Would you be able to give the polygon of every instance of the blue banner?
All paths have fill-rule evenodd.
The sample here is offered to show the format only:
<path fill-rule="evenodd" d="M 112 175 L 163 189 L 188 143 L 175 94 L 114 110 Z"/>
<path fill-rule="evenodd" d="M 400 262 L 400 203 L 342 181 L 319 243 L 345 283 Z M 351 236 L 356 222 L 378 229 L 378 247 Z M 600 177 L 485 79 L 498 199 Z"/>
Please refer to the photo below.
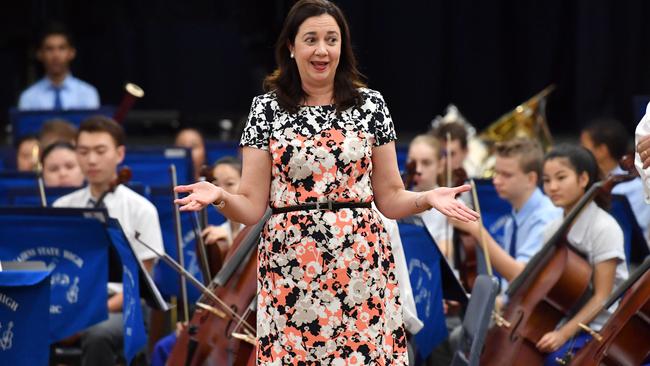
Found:
<path fill-rule="evenodd" d="M 135 355 L 145 346 L 147 341 L 141 307 L 139 285 L 138 277 L 140 268 L 134 253 L 117 220 L 113 219 L 108 219 L 108 230 L 113 246 L 117 251 L 122 263 L 122 279 L 124 300 L 123 307 L 124 354 L 128 365 Z"/>
<path fill-rule="evenodd" d="M 151 200 L 157 208 L 162 231 L 163 240 L 165 251 L 169 256 L 178 261 L 177 246 L 173 206 L 170 189 L 166 189 L 162 190 L 152 189 L 152 193 Z M 199 262 L 196 251 L 196 236 L 192 219 L 192 213 L 182 212 L 181 217 L 182 239 L 185 269 L 201 282 L 205 282 L 199 266 Z M 164 262 L 159 261 L 154 270 L 154 280 L 162 295 L 167 298 L 171 296 L 180 297 L 180 283 L 179 274 Z M 213 225 L 224 221 L 225 219 L 217 213 L 215 209 L 208 207 L 208 211 L 209 215 L 208 220 Z M 197 301 L 201 294 L 195 287 L 187 285 L 188 299 L 192 303 Z"/>
<path fill-rule="evenodd" d="M 399 230 L 408 267 L 411 284 L 418 316 L 425 326 L 414 336 L 416 342 L 419 355 L 422 359 L 426 359 L 434 348 L 448 336 L 443 309 L 443 301 L 440 268 L 441 257 L 437 245 L 423 225 L 402 221 L 398 221 Z"/>
<path fill-rule="evenodd" d="M 51 281 L 50 318 L 50 341 L 56 341 L 74 334 L 107 318 L 107 292 L 105 284 L 108 280 L 108 248 L 110 244 L 103 225 L 100 221 L 76 216 L 16 215 L 4 214 L 0 217 L 0 260 L 18 261 L 41 260 L 52 270 Z"/>
<path fill-rule="evenodd" d="M 48 334 L 41 330 L 49 328 L 50 280 L 51 269 L 43 271 L 0 271 L 0 365 L 47 365 L 49 360 L 49 348 L 50 340 Z"/>

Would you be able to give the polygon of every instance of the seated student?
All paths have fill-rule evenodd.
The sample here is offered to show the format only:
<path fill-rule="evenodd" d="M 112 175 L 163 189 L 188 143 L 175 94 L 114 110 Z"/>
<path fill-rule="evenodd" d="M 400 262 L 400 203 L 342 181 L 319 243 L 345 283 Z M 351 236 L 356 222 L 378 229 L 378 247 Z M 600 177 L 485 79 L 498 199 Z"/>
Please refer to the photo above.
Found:
<path fill-rule="evenodd" d="M 70 34 L 61 25 L 53 25 L 40 36 L 37 54 L 37 58 L 43 65 L 45 72 L 45 77 L 22 92 L 17 107 L 22 110 L 53 110 L 76 109 L 97 109 L 100 105 L 99 96 L 96 89 L 91 85 L 72 76 L 70 72 L 70 65 L 77 54 Z"/>
<path fill-rule="evenodd" d="M 76 147 L 77 157 L 83 173 L 88 182 L 87 186 L 54 201 L 54 207 L 95 207 L 97 201 L 102 194 L 110 189 L 117 176 L 116 169 L 125 157 L 124 134 L 122 127 L 113 120 L 103 116 L 93 116 L 82 122 L 79 128 Z M 160 252 L 164 252 L 158 214 L 153 204 L 124 185 L 118 185 L 112 193 L 106 195 L 100 206 L 106 207 L 109 216 L 117 219 L 122 227 L 126 236 L 138 257 L 150 272 L 157 256 L 134 238 L 138 233 L 141 240 Z M 122 316 L 123 296 L 120 284 L 109 284 L 109 289 L 113 294 L 108 301 L 109 319 L 83 331 L 81 343 L 83 352 L 82 365 L 115 365 L 117 358 L 122 354 L 123 336 L 123 323 Z"/>
<path fill-rule="evenodd" d="M 175 138 L 175 146 L 187 148 L 191 149 L 192 158 L 195 180 L 198 180 L 202 168 L 206 161 L 205 143 L 202 134 L 197 129 L 191 128 L 184 128 L 178 132 Z"/>
<path fill-rule="evenodd" d="M 450 158 L 451 166 L 452 171 L 461 168 L 465 168 L 465 161 L 468 155 L 468 134 L 463 124 L 459 122 L 451 122 L 440 125 L 437 129 L 433 131 L 433 135 L 438 138 L 441 144 L 445 159 Z M 447 133 L 450 137 L 450 143 L 447 145 Z M 443 165 L 443 170 L 446 169 L 447 163 L 446 160 Z M 468 176 L 471 172 L 466 169 Z M 448 151 L 450 156 L 446 157 Z"/>
<path fill-rule="evenodd" d="M 578 309 L 573 309 L 571 318 L 561 323 L 556 330 L 545 334 L 536 345 L 541 352 L 550 352 L 544 365 L 556 365 L 556 358 L 564 357 L 569 351 L 574 353 L 584 345 L 592 336 L 580 331 L 579 323 L 586 324 L 598 332 L 612 313 L 612 309 L 599 310 L 615 288 L 623 282 L 628 276 L 623 245 L 623 233 L 616 220 L 592 201 L 583 210 L 572 225 L 568 235 L 568 241 L 580 252 L 585 255 L 594 270 L 591 280 L 593 295 Z M 582 196 L 597 179 L 597 164 L 591 153 L 582 147 L 567 145 L 561 145 L 556 147 L 545 156 L 543 177 L 544 189 L 555 205 L 563 209 L 565 215 L 570 211 Z M 559 219 L 549 225 L 545 232 L 545 239 L 549 240 L 563 222 Z"/>
<path fill-rule="evenodd" d="M 233 157 L 227 156 L 217 160 L 213 166 L 213 175 L 215 179 L 213 183 L 217 186 L 222 188 L 229 193 L 234 194 L 238 191 L 239 183 L 241 179 L 241 172 L 242 166 L 240 160 Z M 219 226 L 208 226 L 202 233 L 204 243 L 208 245 L 215 244 L 219 241 L 224 241 L 229 248 L 232 244 L 233 240 L 244 225 L 227 220 Z"/>
<path fill-rule="evenodd" d="M 84 177 L 77 159 L 74 146 L 67 142 L 55 142 L 45 148 L 41 156 L 41 161 L 43 168 L 43 179 L 45 187 L 81 187 L 84 182 Z"/>
<path fill-rule="evenodd" d="M 628 135 L 624 126 L 619 122 L 615 120 L 598 120 L 593 122 L 586 128 L 582 132 L 580 137 L 581 145 L 590 151 L 595 157 L 600 172 L 601 180 L 612 174 L 626 174 L 619 165 L 619 160 L 627 153 L 628 141 Z M 628 182 L 619 183 L 613 188 L 612 193 L 625 195 L 629 202 L 635 217 L 644 234 L 644 238 L 648 240 L 650 232 L 650 206 L 644 202 L 643 183 L 640 178 L 636 178 Z"/>
<path fill-rule="evenodd" d="M 41 127 L 39 134 L 39 144 L 44 149 L 53 143 L 60 142 L 65 142 L 74 146 L 77 132 L 77 128 L 71 123 L 62 119 L 53 119 L 45 122 Z"/>
<path fill-rule="evenodd" d="M 16 170 L 22 172 L 32 172 L 36 170 L 36 166 L 38 161 L 38 158 L 34 156 L 34 149 L 39 147 L 38 138 L 33 135 L 29 135 L 24 137 L 18 142 L 16 152 Z"/>
<path fill-rule="evenodd" d="M 237 193 L 241 176 L 242 165 L 240 160 L 234 157 L 226 156 L 217 160 L 213 166 L 213 175 L 215 179 L 212 184 L 222 188 L 229 193 L 233 194 Z M 233 222 L 227 220 L 219 226 L 210 226 L 204 229 L 202 233 L 205 245 L 210 245 L 215 244 L 220 241 L 224 241 L 229 248 L 232 244 L 233 240 L 243 227 L 242 224 Z M 176 342 L 176 338 L 183 328 L 182 324 L 178 322 L 176 330 L 158 341 L 155 346 L 152 355 L 152 366 L 164 366 Z"/>
<path fill-rule="evenodd" d="M 495 174 L 493 178 L 493 183 L 498 195 L 512 205 L 512 213 L 505 226 L 504 243 L 497 243 L 485 228 L 481 228 L 493 267 L 501 274 L 506 281 L 510 282 L 522 271 L 529 260 L 544 244 L 543 233 L 546 226 L 551 222 L 561 216 L 561 210 L 554 207 L 549 198 L 542 193 L 538 186 L 540 180 L 543 155 L 540 145 L 535 141 L 523 138 L 519 138 L 497 144 L 496 149 Z M 478 223 L 464 223 L 453 220 L 453 225 L 469 233 L 479 241 L 481 236 Z"/>
<path fill-rule="evenodd" d="M 415 136 L 415 138 L 410 142 L 407 159 L 408 163 L 415 162 L 415 172 L 414 183 L 412 190 L 417 192 L 429 190 L 438 187 L 437 178 L 443 171 L 443 162 L 441 156 L 441 146 L 439 141 L 436 137 L 426 134 Z M 447 248 L 451 249 L 450 240 L 452 229 L 449 225 L 445 216 L 437 210 L 427 210 L 419 215 L 430 217 L 427 222 L 433 224 L 433 227 L 428 227 L 441 251 L 446 257 L 450 258 L 452 253 L 447 253 Z"/>

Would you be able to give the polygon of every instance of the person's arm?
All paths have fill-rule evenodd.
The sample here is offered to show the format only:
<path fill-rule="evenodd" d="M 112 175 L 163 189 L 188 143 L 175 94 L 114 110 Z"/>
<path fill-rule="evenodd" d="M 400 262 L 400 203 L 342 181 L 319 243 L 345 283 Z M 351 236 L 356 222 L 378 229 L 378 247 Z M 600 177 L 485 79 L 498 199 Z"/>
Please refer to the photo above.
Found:
<path fill-rule="evenodd" d="M 374 198 L 378 209 L 385 216 L 392 219 L 396 219 L 412 215 L 431 208 L 436 209 L 447 216 L 456 218 L 462 221 L 473 221 L 478 218 L 478 214 L 455 199 L 456 195 L 471 189 L 469 185 L 450 188 L 443 187 L 423 192 L 413 192 L 405 190 L 398 169 L 394 141 L 379 146 L 373 147 L 372 156 L 373 170 L 371 180 Z"/>
<path fill-rule="evenodd" d="M 188 185 L 175 187 L 175 191 L 181 193 L 189 193 L 188 195 L 175 201 L 175 203 L 181 205 L 180 211 L 197 211 L 212 203 L 218 203 L 223 201 L 223 206 L 219 211 L 230 220 L 248 225 L 255 225 L 261 218 L 268 207 L 271 176 L 271 158 L 268 151 L 244 146 L 242 150 L 243 155 L 242 176 L 237 194 L 231 194 L 208 182 L 200 182 Z"/>
<path fill-rule="evenodd" d="M 114 295 L 108 299 L 108 311 L 112 313 L 118 312 L 122 311 L 124 297 L 122 292 L 119 292 Z"/>
<path fill-rule="evenodd" d="M 520 274 L 525 267 L 526 263 L 518 261 L 507 253 L 495 240 L 490 234 L 488 230 L 483 227 L 482 229 L 485 242 L 492 265 L 509 283 Z M 479 241 L 478 245 L 482 251 L 483 248 L 480 239 L 479 222 L 470 222 L 466 223 L 451 219 L 450 220 L 454 227 L 467 232 Z"/>
<path fill-rule="evenodd" d="M 564 344 L 580 330 L 578 323 L 587 324 L 595 318 L 602 309 L 603 305 L 611 293 L 614 285 L 616 268 L 619 259 L 613 258 L 596 264 L 594 270 L 593 280 L 594 294 L 578 313 L 557 330 L 545 334 L 537 344 L 537 348 L 543 352 L 552 352 L 556 350 Z"/>

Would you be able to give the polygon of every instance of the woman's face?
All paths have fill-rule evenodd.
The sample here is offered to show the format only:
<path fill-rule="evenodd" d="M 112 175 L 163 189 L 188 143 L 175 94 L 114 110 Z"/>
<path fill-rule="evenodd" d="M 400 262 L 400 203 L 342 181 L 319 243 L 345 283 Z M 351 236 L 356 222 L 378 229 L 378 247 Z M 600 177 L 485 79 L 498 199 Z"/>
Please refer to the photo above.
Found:
<path fill-rule="evenodd" d="M 192 160 L 193 162 L 195 174 L 197 175 L 205 161 L 205 148 L 202 136 L 196 131 L 191 129 L 188 129 L 181 132 L 177 137 L 175 142 L 175 146 L 187 148 L 191 149 Z"/>
<path fill-rule="evenodd" d="M 336 21 L 331 15 L 323 14 L 323 15 L 307 18 L 300 26 L 294 40 L 294 44 L 289 46 L 290 52 L 294 53 L 294 58 L 299 72 L 302 83 L 312 86 L 320 86 L 329 84 L 333 85 L 334 78 L 339 61 L 341 49 L 341 31 Z"/>
<path fill-rule="evenodd" d="M 414 191 L 422 191 L 432 189 L 436 187 L 437 177 L 441 172 L 442 165 L 439 160 L 439 152 L 437 151 L 431 146 L 425 143 L 416 143 L 410 145 L 408 153 L 408 162 L 415 161 L 417 174 L 414 180 L 415 184 L 413 188 Z"/>
<path fill-rule="evenodd" d="M 227 192 L 231 194 L 236 194 L 238 190 L 239 185 L 241 178 L 239 171 L 228 164 L 219 164 L 214 168 L 213 173 L 215 179 L 214 184 L 223 189 Z"/>
<path fill-rule="evenodd" d="M 50 153 L 43 162 L 43 177 L 45 186 L 50 187 L 80 187 L 85 180 L 77 160 L 75 152 L 65 148 L 58 148 L 50 152 Z"/>
<path fill-rule="evenodd" d="M 546 194 L 551 200 L 555 206 L 563 208 L 565 212 L 571 209 L 584 193 L 589 180 L 588 174 L 584 171 L 579 176 L 566 158 L 554 158 L 544 162 L 543 175 L 543 187 Z"/>

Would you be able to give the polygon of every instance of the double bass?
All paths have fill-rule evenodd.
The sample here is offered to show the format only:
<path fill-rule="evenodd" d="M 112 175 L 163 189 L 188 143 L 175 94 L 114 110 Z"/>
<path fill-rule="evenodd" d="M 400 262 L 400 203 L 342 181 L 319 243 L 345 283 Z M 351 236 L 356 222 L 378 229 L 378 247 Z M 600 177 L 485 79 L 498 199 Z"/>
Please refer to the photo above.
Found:
<path fill-rule="evenodd" d="M 481 359 L 481 365 L 542 365 L 547 355 L 538 350 L 536 345 L 543 335 L 555 329 L 557 324 L 571 313 L 588 295 L 593 269 L 585 257 L 570 244 L 567 238 L 571 226 L 584 207 L 593 199 L 596 194 L 609 193 L 615 184 L 631 179 L 629 175 L 610 176 L 606 181 L 595 182 L 570 211 L 559 228 L 542 248 L 528 263 L 523 271 L 511 283 L 507 292 L 509 299 L 503 316 L 495 314 L 495 326 L 491 328 L 486 337 L 485 347 Z"/>

